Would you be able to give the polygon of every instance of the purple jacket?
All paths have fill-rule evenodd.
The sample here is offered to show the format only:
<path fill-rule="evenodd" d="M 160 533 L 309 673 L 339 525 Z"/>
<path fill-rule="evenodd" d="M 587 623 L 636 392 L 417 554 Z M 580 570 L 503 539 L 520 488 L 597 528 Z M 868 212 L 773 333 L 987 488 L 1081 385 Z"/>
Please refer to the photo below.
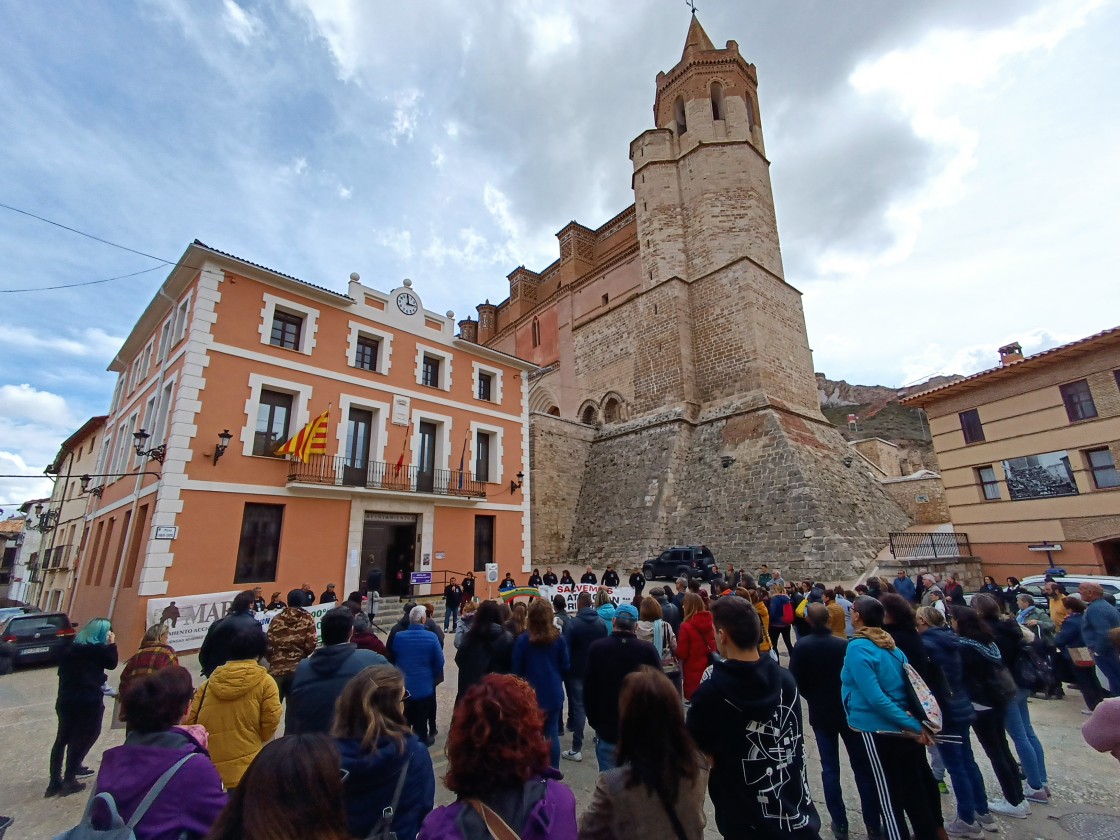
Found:
<path fill-rule="evenodd" d="M 497 812 L 523 840 L 576 840 L 578 835 L 574 793 L 560 781 L 561 773 L 549 767 L 537 777 L 527 782 L 522 791 L 501 791 L 487 799 L 487 804 Z M 489 840 L 491 836 L 474 809 L 463 800 L 435 809 L 424 820 L 416 840 Z"/>
<path fill-rule="evenodd" d="M 173 728 L 165 732 L 145 734 L 130 733 L 123 745 L 104 752 L 97 778 L 96 793 L 107 792 L 112 795 L 122 818 L 127 822 L 144 797 L 161 775 L 186 754 L 197 753 L 199 757 L 188 760 L 170 781 L 135 828 L 136 840 L 177 840 L 185 831 L 188 837 L 205 837 L 227 802 L 219 775 L 206 750 L 185 731 Z M 109 828 L 108 810 L 98 802 L 93 813 L 94 827 L 102 829 Z"/>

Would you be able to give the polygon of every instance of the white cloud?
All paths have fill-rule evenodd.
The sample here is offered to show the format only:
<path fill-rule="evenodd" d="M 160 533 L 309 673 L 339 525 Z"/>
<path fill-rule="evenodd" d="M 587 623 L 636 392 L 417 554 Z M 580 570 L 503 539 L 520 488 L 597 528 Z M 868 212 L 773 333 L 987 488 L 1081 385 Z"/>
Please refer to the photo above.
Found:
<path fill-rule="evenodd" d="M 575 23 L 571 15 L 542 0 L 530 0 L 514 5 L 513 11 L 525 27 L 529 36 L 529 54 L 530 62 L 539 67 L 547 63 L 557 55 L 575 46 L 578 40 Z"/>
<path fill-rule="evenodd" d="M 53 427 L 67 427 L 72 424 L 70 412 L 65 399 L 59 395 L 35 389 L 28 383 L 17 385 L 8 384 L 0 386 L 0 416 L 10 422 L 31 421 Z"/>
<path fill-rule="evenodd" d="M 924 186 L 910 194 L 895 199 L 886 210 L 884 222 L 893 235 L 893 244 L 876 254 L 850 252 L 841 247 L 823 252 L 817 266 L 822 274 L 864 274 L 874 266 L 894 266 L 911 257 L 929 211 L 957 203 L 967 190 L 969 174 L 977 167 L 978 132 L 958 114 L 962 94 L 995 85 L 1010 62 L 1038 51 L 1049 51 L 1085 23 L 1104 0 L 1083 0 L 1048 5 L 1004 28 L 988 31 L 937 29 L 912 48 L 893 50 L 880 57 L 859 63 L 848 79 L 852 88 L 864 97 L 882 97 L 904 114 L 916 136 L 933 146 L 937 162 Z"/>
<path fill-rule="evenodd" d="M 936 342 L 931 342 L 916 352 L 903 356 L 901 363 L 904 378 L 902 384 L 909 385 L 924 381 L 931 376 L 953 374 L 969 375 L 998 366 L 999 362 L 998 348 L 1015 341 L 1019 341 L 1025 355 L 1031 355 L 1078 339 L 1084 336 L 1056 334 L 1040 327 L 1029 331 L 1006 335 L 998 340 L 989 340 L 955 348 L 947 348 Z"/>
<path fill-rule="evenodd" d="M 407 261 L 412 258 L 413 252 L 411 235 L 409 231 L 392 228 L 376 230 L 373 237 L 376 243 L 392 252 L 399 261 Z"/>
<path fill-rule="evenodd" d="M 352 188 L 343 185 L 339 185 L 337 189 L 337 194 L 340 199 L 347 200 L 351 198 L 352 194 Z"/>
<path fill-rule="evenodd" d="M 78 333 L 71 332 L 67 335 L 54 335 L 20 326 L 9 326 L 0 332 L 0 344 L 19 348 L 24 351 L 34 350 L 80 357 L 111 359 L 123 343 L 123 338 L 110 335 L 100 328 L 87 328 Z"/>
<path fill-rule="evenodd" d="M 504 248 L 492 244 L 472 227 L 467 227 L 459 230 L 454 244 L 448 244 L 439 236 L 433 233 L 430 243 L 424 251 L 423 256 L 438 268 L 448 262 L 462 266 L 477 268 L 497 264 L 508 263 L 509 259 Z"/>
<path fill-rule="evenodd" d="M 437 169 L 442 169 L 446 161 L 446 157 L 441 147 L 437 145 L 433 145 L 432 150 L 432 165 Z"/>
<path fill-rule="evenodd" d="M 222 21 L 228 33 L 243 45 L 247 46 L 259 35 L 262 28 L 260 20 L 232 0 L 223 0 L 223 10 Z"/>
<path fill-rule="evenodd" d="M 411 141 L 417 126 L 419 115 L 419 102 L 422 97 L 422 93 L 414 87 L 397 92 L 392 98 L 394 106 L 388 137 L 392 145 L 397 145 L 398 140 L 403 139 Z"/>

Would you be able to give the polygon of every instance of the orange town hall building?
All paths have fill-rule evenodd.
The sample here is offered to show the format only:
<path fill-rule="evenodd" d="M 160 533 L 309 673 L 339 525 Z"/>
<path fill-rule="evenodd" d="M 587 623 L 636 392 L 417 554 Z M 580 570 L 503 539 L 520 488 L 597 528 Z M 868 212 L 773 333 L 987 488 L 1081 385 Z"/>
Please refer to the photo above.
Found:
<path fill-rule="evenodd" d="M 89 515 L 73 612 L 78 621 L 109 614 L 125 644 L 138 642 L 145 626 L 147 601 L 263 587 L 264 597 L 309 583 L 317 594 L 334 582 L 341 600 L 380 573 L 383 595 L 404 594 L 412 572 L 432 573 L 432 585 L 416 587 L 417 594 L 442 588 L 444 577 L 498 562 L 504 572 L 527 569 L 530 562 L 527 395 L 530 363 L 456 337 L 453 316 L 428 310 L 410 280 L 388 293 L 366 287 L 354 273 L 345 294 L 321 288 L 195 242 L 190 246 L 143 313 L 110 368 L 120 374 L 90 488 L 98 493 Z M 303 461 L 276 456 L 276 450 L 329 407 L 325 452 Z"/>

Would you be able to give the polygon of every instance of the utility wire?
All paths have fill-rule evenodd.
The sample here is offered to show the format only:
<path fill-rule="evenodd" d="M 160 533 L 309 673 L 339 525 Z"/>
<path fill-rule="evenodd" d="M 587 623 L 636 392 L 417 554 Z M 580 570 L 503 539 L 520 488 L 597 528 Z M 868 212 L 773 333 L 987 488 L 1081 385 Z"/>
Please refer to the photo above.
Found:
<path fill-rule="evenodd" d="M 103 279 L 76 283 L 42 287 L 35 287 L 16 289 L 0 289 L 0 293 L 21 293 L 64 289 L 105 283 L 117 280 L 130 278 L 164 268 L 166 266 L 162 263 L 147 269 Z"/>
<path fill-rule="evenodd" d="M 173 264 L 175 261 L 168 260 L 134 249 L 110 241 L 38 215 L 0 202 L 0 207 L 63 229 L 101 243 L 167 264 Z"/>
<path fill-rule="evenodd" d="M 159 264 L 150 268 L 122 275 L 97 280 L 43 287 L 11 289 L 0 289 L 0 293 L 21 293 L 64 289 L 105 283 L 133 277 L 154 271 L 169 265 L 178 265 L 175 261 L 167 260 L 145 252 L 125 246 L 22 209 L 0 202 L 0 207 L 21 215 L 34 219 L 106 245 L 147 258 L 157 260 Z"/>

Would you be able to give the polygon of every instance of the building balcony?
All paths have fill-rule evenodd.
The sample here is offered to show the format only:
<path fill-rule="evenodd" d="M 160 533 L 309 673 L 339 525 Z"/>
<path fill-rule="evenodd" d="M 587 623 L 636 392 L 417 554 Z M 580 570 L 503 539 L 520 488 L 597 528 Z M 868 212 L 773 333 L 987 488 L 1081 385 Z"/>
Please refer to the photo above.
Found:
<path fill-rule="evenodd" d="M 292 460 L 289 465 L 288 484 L 306 484 L 397 493 L 431 494 L 470 499 L 481 499 L 486 497 L 487 482 L 475 479 L 469 472 L 456 470 L 437 470 L 425 471 L 410 465 L 398 466 L 383 462 L 367 462 L 356 465 L 353 460 L 340 456 L 311 455 L 308 464 Z"/>

